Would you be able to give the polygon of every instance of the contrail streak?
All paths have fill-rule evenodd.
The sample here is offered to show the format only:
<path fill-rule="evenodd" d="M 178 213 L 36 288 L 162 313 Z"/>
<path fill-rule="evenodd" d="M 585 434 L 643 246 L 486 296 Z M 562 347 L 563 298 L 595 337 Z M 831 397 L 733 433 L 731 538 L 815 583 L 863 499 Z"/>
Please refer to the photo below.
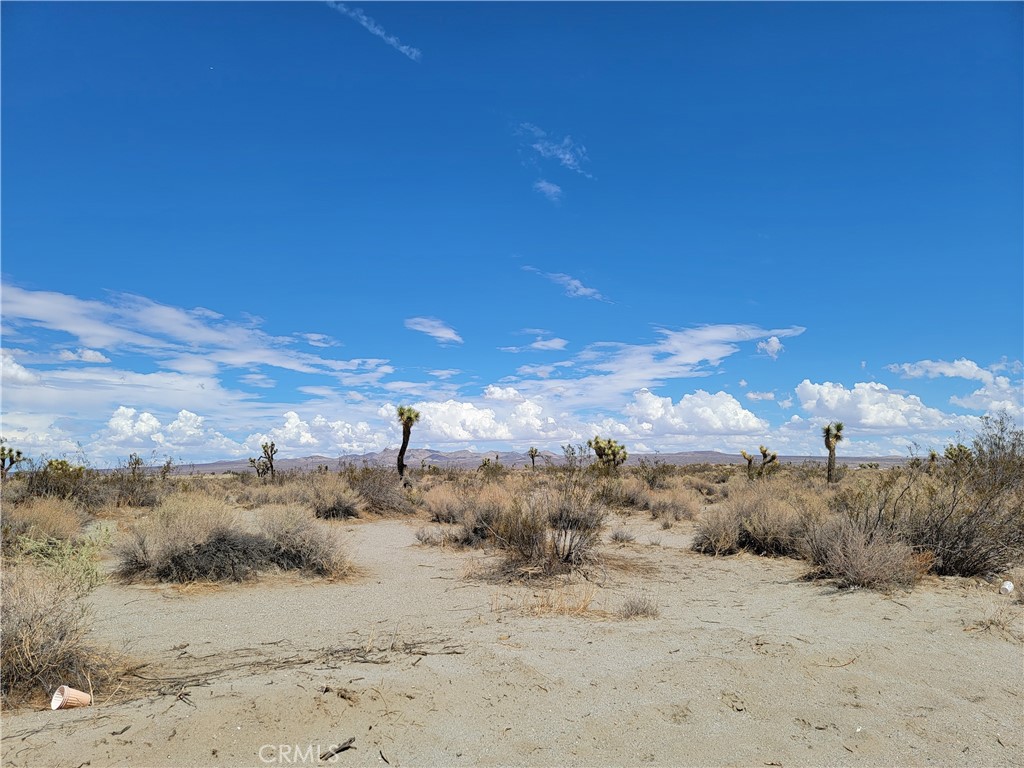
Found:
<path fill-rule="evenodd" d="M 421 58 L 422 54 L 419 49 L 403 44 L 396 36 L 390 35 L 376 22 L 365 14 L 361 9 L 347 7 L 344 3 L 328 0 L 328 6 L 360 23 L 363 27 L 373 34 L 379 37 L 386 43 L 412 60 L 418 62 Z"/>

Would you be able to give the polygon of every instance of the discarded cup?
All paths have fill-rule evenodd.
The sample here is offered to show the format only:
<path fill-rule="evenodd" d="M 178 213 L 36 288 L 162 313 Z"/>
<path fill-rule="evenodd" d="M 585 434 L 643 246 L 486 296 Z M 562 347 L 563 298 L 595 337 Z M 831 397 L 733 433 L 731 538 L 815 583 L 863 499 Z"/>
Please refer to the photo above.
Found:
<path fill-rule="evenodd" d="M 1014 584 L 1010 581 L 1004 581 L 1000 588 L 1000 594 L 1007 595 L 1013 592 L 1014 588 Z"/>
<path fill-rule="evenodd" d="M 91 703 L 91 696 L 87 693 L 62 684 L 56 691 L 51 700 L 51 709 L 53 710 L 87 706 Z"/>

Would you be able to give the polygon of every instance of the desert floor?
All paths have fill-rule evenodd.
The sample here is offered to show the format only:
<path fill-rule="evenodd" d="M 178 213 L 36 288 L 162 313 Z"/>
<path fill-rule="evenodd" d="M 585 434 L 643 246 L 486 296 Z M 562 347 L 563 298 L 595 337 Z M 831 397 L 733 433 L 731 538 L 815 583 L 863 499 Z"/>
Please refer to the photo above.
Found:
<path fill-rule="evenodd" d="M 423 546 L 414 535 L 423 521 L 343 521 L 357 575 L 333 584 L 275 576 L 245 585 L 188 587 L 104 585 L 91 596 L 96 616 L 92 640 L 147 662 L 134 689 L 99 693 L 88 709 L 7 711 L 3 716 L 3 766 L 241 766 L 315 764 L 394 766 L 553 765 L 624 766 L 1024 765 L 1024 604 L 981 581 L 931 578 L 910 592 L 839 591 L 827 584 L 802 581 L 802 563 L 745 556 L 715 559 L 688 551 L 692 531 L 685 523 L 666 531 L 636 516 L 621 523 L 637 537 L 633 543 L 603 545 L 610 565 L 588 579 L 552 589 L 486 580 L 488 556 L 476 551 Z M 623 619 L 617 613 L 628 598 L 647 597 L 661 609 L 657 618 Z M 322 761 L 331 748 L 352 738 L 352 748 Z"/>

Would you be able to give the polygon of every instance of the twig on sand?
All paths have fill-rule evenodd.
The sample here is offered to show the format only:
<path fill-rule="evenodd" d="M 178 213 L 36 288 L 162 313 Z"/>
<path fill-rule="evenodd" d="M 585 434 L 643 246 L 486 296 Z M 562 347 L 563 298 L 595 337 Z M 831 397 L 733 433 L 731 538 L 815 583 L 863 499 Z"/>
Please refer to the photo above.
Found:
<path fill-rule="evenodd" d="M 816 664 L 814 665 L 820 667 L 835 668 L 839 668 L 848 666 L 858 660 L 860 656 L 854 656 L 852 659 L 844 663 L 836 664 Z"/>
<path fill-rule="evenodd" d="M 340 753 L 349 749 L 355 749 L 354 745 L 355 737 L 351 737 L 341 744 L 334 747 L 326 753 L 320 756 L 320 761 L 326 760 Z"/>

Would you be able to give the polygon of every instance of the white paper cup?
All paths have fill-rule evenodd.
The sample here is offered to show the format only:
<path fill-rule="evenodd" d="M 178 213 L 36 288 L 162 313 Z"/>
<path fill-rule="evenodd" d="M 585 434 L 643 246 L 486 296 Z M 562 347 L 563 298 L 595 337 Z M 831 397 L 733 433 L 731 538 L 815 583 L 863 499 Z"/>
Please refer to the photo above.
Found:
<path fill-rule="evenodd" d="M 51 700 L 51 709 L 53 710 L 87 706 L 91 703 L 91 696 L 87 693 L 62 684 L 55 692 Z"/>
<path fill-rule="evenodd" d="M 1004 581 L 1000 588 L 1000 594 L 1007 595 L 1013 592 L 1014 588 L 1014 584 L 1010 581 Z"/>

